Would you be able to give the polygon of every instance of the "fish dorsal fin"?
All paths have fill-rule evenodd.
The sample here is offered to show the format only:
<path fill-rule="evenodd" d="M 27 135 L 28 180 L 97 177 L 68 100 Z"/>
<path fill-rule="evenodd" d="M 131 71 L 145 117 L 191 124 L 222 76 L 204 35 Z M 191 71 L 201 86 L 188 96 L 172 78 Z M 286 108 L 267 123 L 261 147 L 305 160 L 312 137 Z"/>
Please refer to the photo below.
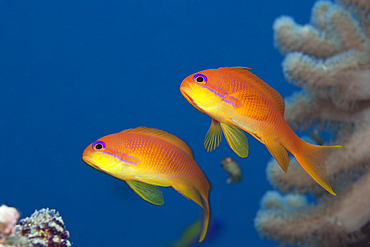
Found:
<path fill-rule="evenodd" d="M 185 152 L 191 157 L 193 157 L 193 153 L 191 149 L 184 141 L 177 137 L 169 133 L 168 132 L 153 128 L 141 127 L 136 127 L 138 128 L 128 129 L 121 132 L 124 132 L 139 133 L 160 138 L 175 145 L 181 149 Z"/>
<path fill-rule="evenodd" d="M 164 203 L 163 195 L 159 188 L 157 186 L 145 183 L 140 181 L 134 180 L 127 180 L 128 185 L 140 196 L 145 200 L 153 204 L 158 205 L 163 205 Z"/>
<path fill-rule="evenodd" d="M 225 68 L 220 68 L 220 69 L 228 71 L 232 73 L 237 76 L 246 80 L 253 85 L 259 88 L 264 95 L 270 100 L 282 115 L 283 116 L 284 116 L 285 106 L 284 100 L 282 96 L 274 89 L 266 83 L 261 79 L 248 70 L 251 68 L 241 67 L 223 67 Z"/>

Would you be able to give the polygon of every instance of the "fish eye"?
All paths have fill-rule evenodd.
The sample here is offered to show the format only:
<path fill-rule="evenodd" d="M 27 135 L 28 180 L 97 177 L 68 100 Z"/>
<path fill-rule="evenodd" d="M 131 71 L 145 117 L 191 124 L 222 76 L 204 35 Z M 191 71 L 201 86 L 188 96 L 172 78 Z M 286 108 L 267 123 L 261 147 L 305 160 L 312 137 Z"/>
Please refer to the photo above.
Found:
<path fill-rule="evenodd" d="M 105 143 L 102 141 L 96 141 L 92 144 L 92 148 L 96 151 L 104 150 L 105 147 Z"/>
<path fill-rule="evenodd" d="M 204 84 L 207 82 L 207 77 L 205 75 L 201 74 L 196 74 L 195 73 L 194 78 L 197 83 Z"/>
<path fill-rule="evenodd" d="M 196 79 L 197 82 L 203 82 L 204 80 L 204 78 L 200 76 L 199 75 Z"/>

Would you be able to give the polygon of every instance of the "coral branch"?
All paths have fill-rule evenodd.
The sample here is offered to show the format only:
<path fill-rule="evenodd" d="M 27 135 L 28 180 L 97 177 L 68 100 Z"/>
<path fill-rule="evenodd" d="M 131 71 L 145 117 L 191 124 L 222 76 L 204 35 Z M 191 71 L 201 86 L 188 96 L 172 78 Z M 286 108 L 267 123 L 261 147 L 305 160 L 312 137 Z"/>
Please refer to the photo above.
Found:
<path fill-rule="evenodd" d="M 357 244 L 368 237 L 370 217 L 370 200 L 368 194 L 370 186 L 370 113 L 370 1 L 360 1 L 338 0 L 338 4 L 326 1 L 319 1 L 314 5 L 309 25 L 299 26 L 289 17 L 281 17 L 274 22 L 275 44 L 283 54 L 287 54 L 283 64 L 283 72 L 288 81 L 303 88 L 302 92 L 295 94 L 286 100 L 285 118 L 292 127 L 307 130 L 314 128 L 321 130 L 325 128 L 332 133 L 331 142 L 340 143 L 343 148 L 333 150 L 326 159 L 328 175 L 338 196 L 331 197 L 323 193 L 322 189 L 310 180 L 293 157 L 287 174 L 282 171 L 275 160 L 270 161 L 267 167 L 267 176 L 274 187 L 285 193 L 295 191 L 313 194 L 318 201 L 317 205 L 306 205 L 298 208 L 281 206 L 268 207 L 264 205 L 279 205 L 285 196 L 271 197 L 271 193 L 266 194 L 263 205 L 257 215 L 255 222 L 256 227 L 262 236 L 266 236 L 286 244 L 299 245 L 310 244 L 314 246 L 337 246 L 345 244 Z"/>
<path fill-rule="evenodd" d="M 357 11 L 361 11 L 364 13 L 362 14 L 367 14 L 370 10 L 370 1 L 366 0 L 338 0 L 342 5 L 347 6 L 352 6 L 353 9 L 354 7 Z"/>
<path fill-rule="evenodd" d="M 264 205 L 270 205 L 275 201 L 282 201 L 283 199 L 276 199 L 268 192 L 264 199 L 263 210 L 260 210 L 256 218 L 255 224 L 257 229 L 264 236 L 279 240 L 284 244 L 298 245 L 302 245 L 308 242 L 317 246 L 334 246 L 355 240 L 361 239 L 365 235 L 360 231 L 368 222 L 370 218 L 370 211 L 367 206 L 370 205 L 370 197 L 366 195 L 370 186 L 370 173 L 368 173 L 359 179 L 358 182 L 352 184 L 339 198 L 323 200 L 318 206 L 313 206 L 303 205 L 290 209 L 284 206 L 278 205 L 267 208 Z"/>

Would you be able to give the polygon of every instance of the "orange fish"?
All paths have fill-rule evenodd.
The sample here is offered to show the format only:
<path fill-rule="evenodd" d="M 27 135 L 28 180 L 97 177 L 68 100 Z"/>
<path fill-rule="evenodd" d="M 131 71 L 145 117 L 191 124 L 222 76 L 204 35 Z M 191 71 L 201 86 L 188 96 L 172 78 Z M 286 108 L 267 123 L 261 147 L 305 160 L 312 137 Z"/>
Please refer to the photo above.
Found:
<path fill-rule="evenodd" d="M 131 188 L 140 196 L 145 200 L 156 205 L 163 205 L 164 202 L 162 193 L 157 186 L 161 186 L 166 187 L 171 186 L 184 196 L 192 200 L 203 208 L 204 212 L 204 219 L 199 242 L 203 240 L 206 234 L 210 217 L 209 198 L 210 185 L 204 173 L 194 159 L 192 151 L 184 141 L 173 135 L 164 131 L 152 128 L 140 127 L 132 129 L 128 129 L 118 133 L 105 136 L 94 142 L 85 149 L 82 158 L 85 162 L 94 168 L 122 180 L 126 181 Z"/>
<path fill-rule="evenodd" d="M 230 147 L 241 157 L 248 157 L 248 140 L 243 130 L 247 132 L 264 144 L 280 165 L 284 171 L 288 171 L 289 159 L 287 151 L 294 155 L 300 164 L 311 177 L 331 194 L 335 195 L 330 185 L 326 170 L 325 160 L 327 155 L 335 146 L 320 146 L 309 144 L 298 137 L 289 126 L 284 118 L 285 105 L 282 96 L 258 77 L 243 67 L 225 67 L 227 68 L 211 69 L 202 71 L 189 76 L 183 80 L 180 89 L 182 94 L 194 107 L 212 118 L 211 126 L 206 135 L 204 146 L 209 151 L 214 150 L 219 144 L 223 132 Z"/>

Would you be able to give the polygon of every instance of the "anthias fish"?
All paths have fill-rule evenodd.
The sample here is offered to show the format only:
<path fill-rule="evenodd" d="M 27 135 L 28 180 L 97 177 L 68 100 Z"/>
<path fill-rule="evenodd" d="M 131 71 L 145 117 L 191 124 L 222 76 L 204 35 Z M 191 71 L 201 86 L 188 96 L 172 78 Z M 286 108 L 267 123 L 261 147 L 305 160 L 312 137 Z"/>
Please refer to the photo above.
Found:
<path fill-rule="evenodd" d="M 330 185 L 326 170 L 325 160 L 327 155 L 335 146 L 321 146 L 309 144 L 298 137 L 289 126 L 284 118 L 285 103 L 281 95 L 258 77 L 243 67 L 228 67 L 224 68 L 206 70 L 193 74 L 184 79 L 180 88 L 182 94 L 194 107 L 212 118 L 211 126 L 206 135 L 204 146 L 209 151 L 214 150 L 219 144 L 223 132 L 231 148 L 241 157 L 248 157 L 248 140 L 243 130 L 247 132 L 264 144 L 280 165 L 284 171 L 288 171 L 289 159 L 287 151 L 294 155 L 300 164 L 311 177 L 331 194 L 335 195 Z"/>
<path fill-rule="evenodd" d="M 171 186 L 184 196 L 192 200 L 203 208 L 204 212 L 204 219 L 199 242 L 203 240 L 206 234 L 210 216 L 210 211 L 208 198 L 209 196 L 210 185 L 204 173 L 194 159 L 192 151 L 184 141 L 173 135 L 164 131 L 157 129 L 142 127 L 132 129 L 128 129 L 121 132 L 103 137 L 94 142 L 85 149 L 82 158 L 85 162 L 94 168 L 122 180 L 126 181 L 133 190 L 145 200 L 156 205 L 163 205 L 164 202 L 162 193 L 157 186 L 161 186 L 166 187 Z"/>

